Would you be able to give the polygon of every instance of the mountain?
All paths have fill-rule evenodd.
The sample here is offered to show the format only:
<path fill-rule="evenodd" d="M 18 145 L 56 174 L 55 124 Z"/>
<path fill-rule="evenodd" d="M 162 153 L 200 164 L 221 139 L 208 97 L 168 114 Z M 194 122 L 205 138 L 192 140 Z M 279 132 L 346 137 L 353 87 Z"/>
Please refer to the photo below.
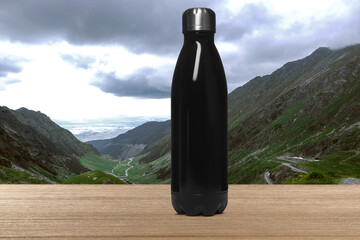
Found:
<path fill-rule="evenodd" d="M 98 153 L 91 145 L 83 143 L 76 138 L 70 131 L 59 126 L 52 121 L 49 117 L 44 114 L 40 112 L 36 112 L 25 108 L 21 108 L 12 112 L 19 121 L 24 124 L 30 126 L 56 144 L 57 147 L 63 150 L 67 153 L 75 154 L 77 156 L 81 156 L 88 153 L 92 153 L 96 154 Z"/>
<path fill-rule="evenodd" d="M 360 178 L 360 44 L 340 49 L 319 48 L 305 58 L 287 63 L 283 66 L 269 75 L 255 77 L 246 84 L 232 91 L 228 96 L 229 183 L 264 183 L 268 181 L 276 183 L 337 183 L 342 182 L 344 178 Z M 153 140 L 132 162 L 134 166 L 129 175 L 130 182 L 138 183 L 152 182 L 167 183 L 170 177 L 170 134 L 159 135 L 163 136 Z M 165 125 L 156 131 L 165 132 Z"/>
<path fill-rule="evenodd" d="M 80 164 L 78 158 L 85 154 L 98 154 L 98 151 L 90 145 L 82 143 L 73 136 L 69 131 L 62 128 L 57 125 L 48 117 L 40 112 L 36 112 L 23 108 L 14 111 L 5 107 L 0 107 L 0 165 L 6 168 L 7 173 L 11 169 L 22 172 L 25 172 L 36 178 L 52 183 L 56 183 L 73 175 L 82 173 L 89 170 Z M 3 174 L 7 175 L 4 169 Z"/>
<path fill-rule="evenodd" d="M 268 170 L 274 181 L 280 183 L 302 174 L 290 171 L 289 164 L 305 171 L 318 170 L 322 172 L 322 176 L 336 181 L 344 176 L 353 176 L 360 177 L 358 165 L 360 141 L 359 135 L 360 107 L 360 45 L 356 45 L 332 51 L 328 48 L 319 48 L 307 57 L 287 64 L 270 75 L 255 78 L 243 86 L 234 90 L 229 96 L 229 140 L 230 166 L 229 177 L 231 182 L 240 183 L 262 182 L 264 172 Z M 295 156 L 307 160 L 294 160 Z"/>
<path fill-rule="evenodd" d="M 103 139 L 99 140 L 93 140 L 85 142 L 88 144 L 90 144 L 94 147 L 100 152 L 113 140 L 111 139 Z"/>
<path fill-rule="evenodd" d="M 112 139 L 100 140 L 91 141 L 87 142 L 95 147 L 103 154 L 108 154 L 116 158 L 121 159 L 126 159 L 133 156 L 137 155 L 143 151 L 147 151 L 153 148 L 157 143 L 166 136 L 170 136 L 170 120 L 163 122 L 153 121 L 147 122 L 116 137 Z M 171 149 L 169 143 L 167 151 Z M 155 155 L 159 157 L 159 154 Z"/>

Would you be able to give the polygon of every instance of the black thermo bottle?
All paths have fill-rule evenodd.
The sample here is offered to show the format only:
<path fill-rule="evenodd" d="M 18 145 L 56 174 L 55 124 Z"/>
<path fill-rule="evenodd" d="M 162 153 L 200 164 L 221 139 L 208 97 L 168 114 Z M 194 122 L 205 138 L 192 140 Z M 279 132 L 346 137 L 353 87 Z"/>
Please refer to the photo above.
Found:
<path fill-rule="evenodd" d="M 211 215 L 224 212 L 228 199 L 228 171 L 227 148 L 227 87 L 225 74 L 219 54 L 214 44 L 215 24 L 215 13 L 209 8 L 190 8 L 183 13 L 183 25 L 184 43 L 177 62 L 172 82 L 171 97 L 171 194 L 173 207 L 179 214 L 196 215 Z"/>

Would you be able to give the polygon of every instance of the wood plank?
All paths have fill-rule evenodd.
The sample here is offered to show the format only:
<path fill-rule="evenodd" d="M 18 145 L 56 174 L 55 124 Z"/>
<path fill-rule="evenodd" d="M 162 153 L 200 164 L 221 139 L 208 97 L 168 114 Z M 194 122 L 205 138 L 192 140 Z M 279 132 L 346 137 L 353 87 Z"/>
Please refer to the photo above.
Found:
<path fill-rule="evenodd" d="M 171 205 L 170 198 L 170 185 L 36 185 L 0 185 L 0 238 L 21 239 L 37 238 L 50 239 L 177 239 L 183 238 L 192 239 L 275 239 L 360 239 L 360 186 L 300 185 L 229 185 L 229 204 L 224 213 L 210 217 L 197 216 L 193 217 L 176 214 Z"/>

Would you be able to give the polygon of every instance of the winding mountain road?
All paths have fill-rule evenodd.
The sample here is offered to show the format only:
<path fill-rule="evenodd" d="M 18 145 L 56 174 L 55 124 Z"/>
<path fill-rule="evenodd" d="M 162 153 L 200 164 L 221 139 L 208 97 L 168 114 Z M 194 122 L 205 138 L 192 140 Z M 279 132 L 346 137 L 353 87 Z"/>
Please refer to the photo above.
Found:
<path fill-rule="evenodd" d="M 125 164 L 121 164 L 121 162 L 119 159 L 119 164 L 115 166 L 109 174 L 114 176 L 128 183 L 133 184 L 135 184 L 131 182 L 126 179 L 128 176 L 128 170 L 129 170 L 135 166 L 129 164 L 132 162 L 133 158 L 134 157 L 132 157 L 128 159 L 128 163 L 124 165 Z M 121 166 L 127 166 L 129 167 L 125 170 L 125 174 L 124 176 L 120 176 L 120 175 L 114 173 L 114 170 L 119 167 Z"/>
<path fill-rule="evenodd" d="M 319 161 L 314 159 L 310 159 L 299 157 L 291 157 L 279 156 L 281 157 L 277 157 L 277 159 L 282 161 L 286 161 L 287 162 L 282 162 L 283 165 L 289 167 L 292 171 L 296 172 L 305 173 L 305 174 L 308 172 L 299 168 L 295 167 L 289 163 L 298 163 L 306 161 L 308 162 L 312 162 Z"/>
<path fill-rule="evenodd" d="M 128 170 L 129 170 L 135 166 L 129 164 L 133 161 L 133 157 L 131 157 L 128 162 L 127 165 L 128 166 L 130 167 L 126 169 L 125 172 L 125 176 L 122 177 L 128 177 Z"/>
<path fill-rule="evenodd" d="M 129 170 L 135 166 L 131 165 L 130 165 L 133 160 L 133 157 L 132 157 L 128 159 L 128 163 L 124 165 L 123 163 L 122 165 L 120 160 L 119 163 L 119 164 L 115 166 L 112 170 L 111 174 L 114 175 L 116 175 L 114 172 L 115 169 L 121 166 L 128 166 L 128 167 L 125 171 L 125 175 L 123 176 L 117 175 L 118 177 L 128 177 L 128 170 Z"/>
<path fill-rule="evenodd" d="M 292 171 L 297 172 L 303 173 L 307 173 L 308 172 L 301 169 L 297 168 L 293 166 L 289 163 L 282 163 L 283 165 L 289 167 Z"/>
<path fill-rule="evenodd" d="M 276 158 L 281 161 L 281 164 L 285 166 L 290 168 L 292 171 L 306 174 L 308 172 L 302 169 L 296 167 L 291 164 L 295 164 L 303 162 L 316 162 L 320 160 L 307 158 L 297 157 L 292 157 L 280 156 Z M 274 184 L 270 177 L 270 172 L 268 171 L 267 170 L 264 174 L 264 178 L 267 183 L 270 184 Z"/>
<path fill-rule="evenodd" d="M 270 172 L 268 171 L 267 170 L 264 174 L 264 178 L 268 184 L 274 184 L 272 180 L 270 178 Z"/>

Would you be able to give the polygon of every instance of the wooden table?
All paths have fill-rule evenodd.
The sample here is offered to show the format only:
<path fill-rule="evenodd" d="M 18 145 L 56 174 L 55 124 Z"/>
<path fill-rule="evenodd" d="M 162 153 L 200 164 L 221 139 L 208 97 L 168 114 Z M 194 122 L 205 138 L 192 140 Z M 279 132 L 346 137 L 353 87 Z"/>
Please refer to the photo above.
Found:
<path fill-rule="evenodd" d="M 200 216 L 192 217 L 176 214 L 170 203 L 170 185 L 0 185 L 0 238 L 21 239 L 29 238 L 40 239 L 179 239 L 183 237 L 187 239 L 317 239 L 360 239 L 360 186 L 297 185 L 229 185 L 229 202 L 228 206 L 223 214 L 207 217 Z"/>

